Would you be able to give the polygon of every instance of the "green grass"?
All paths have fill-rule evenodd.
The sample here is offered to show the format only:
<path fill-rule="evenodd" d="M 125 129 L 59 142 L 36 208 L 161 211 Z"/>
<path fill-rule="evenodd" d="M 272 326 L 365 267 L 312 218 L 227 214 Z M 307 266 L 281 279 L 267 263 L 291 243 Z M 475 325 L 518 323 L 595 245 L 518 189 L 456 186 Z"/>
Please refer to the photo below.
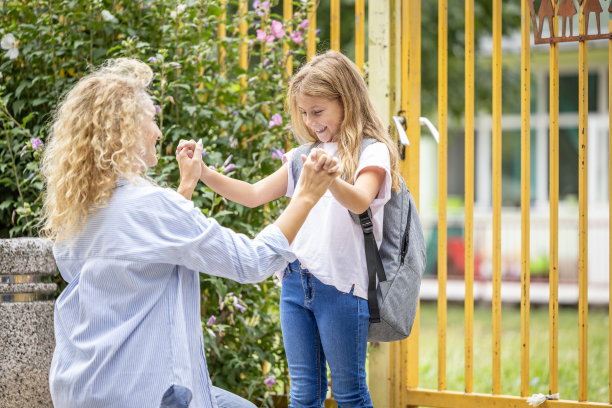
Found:
<path fill-rule="evenodd" d="M 590 308 L 588 318 L 588 400 L 592 402 L 609 402 L 608 378 L 609 322 L 607 308 Z M 578 400 L 578 308 L 561 308 L 559 313 L 558 358 L 558 386 L 561 400 Z M 501 390 L 504 395 L 520 395 L 520 307 L 503 306 L 502 311 L 501 334 Z M 532 306 L 530 320 L 530 393 L 548 393 L 548 367 L 549 351 L 548 307 Z M 474 312 L 474 393 L 492 393 L 492 327 L 491 304 L 476 306 Z M 419 347 L 419 386 L 423 388 L 438 389 L 437 330 L 437 304 L 421 302 L 421 323 Z M 449 304 L 447 318 L 447 390 L 464 391 L 464 313 L 462 304 Z"/>

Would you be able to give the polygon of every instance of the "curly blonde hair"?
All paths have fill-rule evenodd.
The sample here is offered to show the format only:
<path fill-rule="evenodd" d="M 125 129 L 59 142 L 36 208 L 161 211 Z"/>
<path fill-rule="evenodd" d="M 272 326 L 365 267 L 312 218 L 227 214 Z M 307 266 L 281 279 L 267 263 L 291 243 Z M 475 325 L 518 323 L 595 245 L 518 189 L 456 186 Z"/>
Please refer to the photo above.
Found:
<path fill-rule="evenodd" d="M 318 141 L 316 134 L 306 126 L 299 112 L 297 101 L 298 95 L 303 95 L 341 101 L 344 111 L 344 117 L 337 140 L 338 150 L 342 168 L 342 179 L 352 184 L 358 166 L 360 149 L 363 137 L 371 137 L 386 145 L 390 154 L 390 167 L 393 189 L 399 191 L 399 155 L 397 145 L 391 138 L 385 129 L 382 121 L 376 112 L 369 95 L 366 83 L 355 64 L 349 59 L 339 52 L 331 50 L 315 57 L 300 69 L 298 73 L 292 78 L 288 88 L 287 103 L 287 108 L 290 114 L 292 129 L 299 143 L 314 142 Z"/>
<path fill-rule="evenodd" d="M 131 179 L 142 174 L 146 167 L 142 159 L 143 145 L 140 136 L 146 105 L 150 100 L 148 88 L 153 76 L 152 70 L 144 63 L 133 59 L 119 58 L 108 61 L 93 72 L 79 80 L 75 86 L 66 94 L 55 111 L 46 148 L 43 154 L 42 171 L 46 185 L 46 194 L 43 206 L 42 234 L 58 242 L 78 232 L 87 216 L 107 204 L 120 177 Z"/>

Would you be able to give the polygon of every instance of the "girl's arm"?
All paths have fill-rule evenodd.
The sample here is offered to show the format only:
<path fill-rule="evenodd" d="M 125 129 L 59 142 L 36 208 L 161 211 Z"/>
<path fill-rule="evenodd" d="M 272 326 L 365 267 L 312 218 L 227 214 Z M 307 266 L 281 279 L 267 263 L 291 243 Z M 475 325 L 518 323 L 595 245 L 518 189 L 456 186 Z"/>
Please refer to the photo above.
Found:
<path fill-rule="evenodd" d="M 338 202 L 353 213 L 360 214 L 367 210 L 378 193 L 385 177 L 385 170 L 378 167 L 367 167 L 362 169 L 354 185 L 352 185 L 343 180 L 338 178 L 330 185 L 329 190 Z"/>
<path fill-rule="evenodd" d="M 286 193 L 288 172 L 286 165 L 281 166 L 281 168 L 271 175 L 253 184 L 229 177 L 219 173 L 207 167 L 203 161 L 199 161 L 201 169 L 200 178 L 206 185 L 218 194 L 232 201 L 251 208 L 267 203 L 280 197 Z M 183 151 L 190 158 L 193 156 L 196 145 L 194 141 L 181 140 L 176 152 L 177 158 Z"/>
<path fill-rule="evenodd" d="M 246 182 L 223 175 L 209 168 L 201 161 L 201 172 L 200 179 L 210 188 L 217 193 L 230 200 L 248 207 L 253 208 L 276 199 L 284 195 L 287 190 L 287 182 L 288 174 L 287 165 L 283 164 L 277 171 L 254 184 Z"/>

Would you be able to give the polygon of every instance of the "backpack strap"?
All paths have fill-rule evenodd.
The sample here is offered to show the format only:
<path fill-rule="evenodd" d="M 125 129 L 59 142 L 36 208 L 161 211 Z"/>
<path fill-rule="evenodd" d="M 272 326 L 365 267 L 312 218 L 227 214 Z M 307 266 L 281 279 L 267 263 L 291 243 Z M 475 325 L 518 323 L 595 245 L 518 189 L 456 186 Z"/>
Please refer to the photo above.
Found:
<path fill-rule="evenodd" d="M 369 208 L 363 213 L 358 215 L 349 211 L 349 213 L 354 221 L 360 225 L 364 235 L 364 243 L 368 276 L 368 304 L 370 316 L 370 323 L 380 323 L 380 314 L 377 297 L 377 290 L 376 279 L 378 276 L 378 281 L 382 282 L 387 280 L 386 276 L 376 241 L 373 232 L 373 223 L 371 217 L 371 209 Z M 378 141 L 373 138 L 365 136 L 362 140 L 359 156 L 370 145 Z"/>
<path fill-rule="evenodd" d="M 379 282 L 386 281 L 386 276 L 380 255 L 373 232 L 373 224 L 370 215 L 369 207 L 365 212 L 359 215 L 360 225 L 364 235 L 364 243 L 369 282 L 368 287 L 368 304 L 370 316 L 370 323 L 380 323 L 380 314 L 378 304 L 376 279 L 377 275 Z"/>

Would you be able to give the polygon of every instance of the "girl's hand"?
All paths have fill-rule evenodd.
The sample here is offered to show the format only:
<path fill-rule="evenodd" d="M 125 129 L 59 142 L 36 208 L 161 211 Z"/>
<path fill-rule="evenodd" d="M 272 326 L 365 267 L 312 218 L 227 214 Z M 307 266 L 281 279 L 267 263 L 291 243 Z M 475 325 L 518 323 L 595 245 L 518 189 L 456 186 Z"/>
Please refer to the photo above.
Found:
<path fill-rule="evenodd" d="M 338 159 L 330 155 L 324 150 L 319 148 L 316 148 L 311 150 L 309 157 L 311 157 L 315 163 L 315 169 L 318 170 L 322 168 L 328 171 L 328 173 L 332 174 L 339 171 L 339 163 Z M 306 156 L 302 155 L 302 159 L 305 163 Z"/>
<path fill-rule="evenodd" d="M 178 160 L 178 158 L 180 153 L 185 149 L 187 149 L 186 153 L 189 158 L 192 158 L 193 156 L 196 145 L 196 142 L 193 140 L 187 140 L 181 139 L 177 148 L 175 154 Z"/>

